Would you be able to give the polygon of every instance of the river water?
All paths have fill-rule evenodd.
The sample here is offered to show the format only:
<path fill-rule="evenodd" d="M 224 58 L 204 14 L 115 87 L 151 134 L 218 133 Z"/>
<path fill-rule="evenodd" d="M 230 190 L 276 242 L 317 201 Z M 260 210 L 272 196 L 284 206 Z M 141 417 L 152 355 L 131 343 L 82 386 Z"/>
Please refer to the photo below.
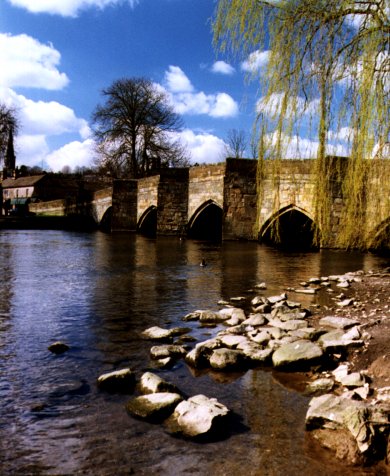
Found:
<path fill-rule="evenodd" d="M 305 435 L 304 420 L 309 398 L 292 389 L 284 375 L 258 369 L 235 374 L 205 372 L 196 374 L 181 361 L 170 370 L 155 370 L 149 358 L 150 343 L 139 338 L 143 329 L 154 325 L 165 327 L 183 326 L 182 316 L 196 309 L 218 309 L 217 301 L 237 296 L 254 296 L 249 291 L 257 283 L 265 281 L 269 285 L 265 295 L 272 295 L 311 277 L 381 267 L 381 258 L 366 254 L 325 251 L 314 253 L 285 253 L 253 243 L 232 242 L 213 244 L 167 238 L 149 239 L 131 234 L 115 235 L 58 231 L 4 231 L 0 233 L 1 279 L 0 310 L 0 474 L 5 475 L 41 474 L 46 475 L 185 475 L 289 475 L 377 474 L 372 471 L 351 471 L 335 461 L 329 453 L 320 450 Z M 108 394 L 97 390 L 96 379 L 101 373 L 128 366 L 140 376 L 146 370 L 154 370 L 188 395 L 201 393 L 216 398 L 231 409 L 235 416 L 224 440 L 201 444 L 173 437 L 161 426 L 133 419 L 123 408 L 129 396 Z M 57 339 L 70 344 L 70 351 L 58 357 L 50 353 L 46 348 Z M 192 336 L 204 340 L 214 331 L 191 322 Z M 326 297 L 290 296 L 308 306 Z M 209 266 L 203 268 L 198 265 L 203 257 Z"/>

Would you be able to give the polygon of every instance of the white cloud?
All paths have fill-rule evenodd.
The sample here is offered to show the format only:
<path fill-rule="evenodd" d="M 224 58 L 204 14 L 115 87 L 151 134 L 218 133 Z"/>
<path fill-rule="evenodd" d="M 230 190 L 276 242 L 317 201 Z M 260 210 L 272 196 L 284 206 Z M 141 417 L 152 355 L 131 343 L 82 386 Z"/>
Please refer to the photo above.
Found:
<path fill-rule="evenodd" d="M 335 141 L 350 142 L 353 137 L 354 132 L 352 128 L 348 127 L 342 127 L 344 128 L 340 128 L 340 130 L 336 131 L 329 131 L 328 134 L 328 139 L 332 141 Z"/>
<path fill-rule="evenodd" d="M 282 133 L 281 142 L 282 140 L 282 156 L 286 159 L 299 159 L 316 158 L 319 146 L 319 142 L 315 141 L 295 135 L 291 136 Z M 341 144 L 328 144 L 326 148 L 326 153 L 330 155 L 344 156 L 348 156 L 348 148 Z M 278 134 L 275 132 L 266 135 L 266 146 L 271 147 L 276 146 L 277 142 Z"/>
<path fill-rule="evenodd" d="M 0 86 L 7 87 L 18 87 L 41 88 L 49 90 L 56 90 L 64 88 L 69 82 L 68 78 L 65 73 L 60 73 L 57 67 L 60 63 L 61 55 L 51 44 L 46 45 L 27 35 L 23 34 L 15 36 L 8 34 L 0 33 Z"/>
<path fill-rule="evenodd" d="M 94 7 L 102 10 L 106 7 L 122 3 L 125 1 L 132 7 L 136 5 L 139 0 L 8 0 L 12 5 L 23 8 L 32 13 L 44 13 L 55 14 L 63 16 L 75 17 L 82 10 Z"/>
<path fill-rule="evenodd" d="M 180 68 L 176 66 L 170 66 L 168 71 L 165 75 L 166 90 L 169 97 L 175 110 L 179 114 L 187 114 L 196 115 L 201 114 L 208 115 L 215 118 L 232 117 L 236 116 L 239 111 L 238 105 L 231 96 L 226 93 L 206 94 L 203 92 L 196 92 L 190 80 Z"/>
<path fill-rule="evenodd" d="M 88 139 L 82 142 L 74 141 L 69 143 L 47 155 L 45 159 L 51 170 L 56 171 L 60 171 L 65 166 L 69 166 L 72 170 L 76 167 L 91 166 L 94 153 L 94 142 L 92 139 Z"/>
<path fill-rule="evenodd" d="M 231 75 L 235 73 L 235 68 L 233 67 L 229 64 L 225 62 L 220 60 L 215 62 L 210 70 L 214 73 L 218 73 L 226 75 Z"/>
<path fill-rule="evenodd" d="M 263 68 L 267 65 L 269 59 L 270 51 L 263 51 L 257 50 L 249 55 L 249 56 L 241 65 L 241 69 L 246 72 L 253 73 L 259 72 Z"/>
<path fill-rule="evenodd" d="M 189 79 L 181 69 L 180 67 L 174 66 L 169 66 L 169 70 L 165 74 L 165 81 L 167 85 L 168 90 L 174 93 L 191 93 L 194 89 Z"/>
<path fill-rule="evenodd" d="M 46 139 L 45 135 L 32 135 L 25 134 L 19 135 L 15 138 L 15 147 L 18 165 L 22 165 L 33 166 L 37 165 L 40 166 L 45 163 L 45 157 L 49 152 L 49 148 Z"/>
<path fill-rule="evenodd" d="M 0 100 L 6 104 L 16 109 L 19 117 L 21 128 L 23 134 L 32 135 L 36 134 L 41 135 L 59 135 L 65 133 L 78 133 L 81 137 L 86 138 L 89 134 L 89 129 L 87 121 L 81 118 L 77 118 L 73 110 L 66 106 L 54 101 L 47 102 L 41 101 L 34 101 L 16 93 L 12 89 L 0 88 Z"/>
<path fill-rule="evenodd" d="M 17 136 L 15 141 L 17 160 L 18 165 L 39 165 L 48 163 L 50 158 L 50 166 L 54 171 L 61 170 L 62 166 L 56 168 L 52 166 L 58 156 L 58 162 L 63 162 L 66 151 L 69 156 L 69 149 L 65 146 L 65 151 L 59 150 L 60 152 L 50 154 L 50 150 L 46 139 L 51 136 L 59 136 L 63 134 L 75 134 L 85 141 L 80 144 L 89 144 L 91 132 L 87 121 L 77 117 L 72 109 L 57 102 L 53 101 L 48 102 L 40 101 L 34 101 L 18 94 L 9 88 L 0 88 L 0 101 L 10 107 L 14 108 L 17 112 L 20 124 L 20 135 Z M 85 165 L 85 155 L 80 152 L 76 153 L 73 145 L 72 151 L 75 159 L 64 165 Z M 76 158 L 84 161 L 79 164 L 75 163 Z"/>
<path fill-rule="evenodd" d="M 225 158 L 226 145 L 223 140 L 214 135 L 206 132 L 196 133 L 190 129 L 186 129 L 177 135 L 191 154 L 192 163 L 214 163 L 223 161 Z"/>
<path fill-rule="evenodd" d="M 239 110 L 238 105 L 228 94 L 222 93 L 207 95 L 202 92 L 191 94 L 187 93 L 170 95 L 175 111 L 179 114 L 188 114 L 193 115 L 204 114 L 215 118 L 232 117 L 236 116 Z"/>
<path fill-rule="evenodd" d="M 286 114 L 288 118 L 295 114 L 299 115 L 299 116 L 304 114 L 311 115 L 315 114 L 318 110 L 319 106 L 319 99 L 315 99 L 307 103 L 304 98 L 298 97 L 289 97 L 286 99 L 288 100 Z M 271 117 L 276 117 L 281 113 L 282 105 L 284 98 L 284 94 L 280 93 L 274 93 L 268 98 L 263 97 L 258 100 L 256 107 L 258 113 L 262 113 Z"/>
<path fill-rule="evenodd" d="M 210 115 L 215 118 L 224 117 L 232 117 L 237 115 L 239 110 L 237 103 L 234 101 L 232 97 L 225 93 L 218 93 L 217 95 L 209 97 L 211 100 Z"/>

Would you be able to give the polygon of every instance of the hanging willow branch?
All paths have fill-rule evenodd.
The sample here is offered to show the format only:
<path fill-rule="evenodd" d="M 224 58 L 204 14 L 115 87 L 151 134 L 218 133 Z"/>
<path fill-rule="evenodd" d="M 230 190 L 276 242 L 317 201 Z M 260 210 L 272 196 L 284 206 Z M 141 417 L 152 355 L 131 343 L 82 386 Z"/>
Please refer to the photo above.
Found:
<path fill-rule="evenodd" d="M 364 248 L 369 246 L 370 233 L 366 211 L 368 197 L 372 196 L 374 183 L 388 180 L 389 167 L 383 166 L 383 175 L 377 173 L 378 165 L 372 166 L 375 149 L 389 142 L 390 46 L 390 0 L 219 0 L 213 27 L 215 44 L 221 51 L 245 58 L 256 51 L 267 52 L 268 62 L 265 71 L 254 71 L 253 75 L 260 78 L 261 99 L 258 104 L 258 116 L 262 117 L 263 151 L 258 160 L 274 160 L 275 182 L 280 171 L 280 160 L 285 156 L 289 138 L 299 135 L 303 130 L 317 145 L 316 162 L 316 191 L 314 195 L 315 221 L 320 231 L 316 238 L 317 244 L 324 246 L 331 245 Z M 345 205 L 341 213 L 341 232 L 335 239 L 330 210 L 332 205 L 329 190 L 332 181 L 341 182 Z M 348 151 L 347 171 L 334 170 L 336 162 L 326 158 L 336 149 L 331 139 L 348 130 L 345 147 Z M 377 221 L 384 220 L 389 216 L 389 206 L 379 206 Z M 371 171 L 375 168 L 375 179 Z M 274 205 L 278 207 L 278 196 Z"/>

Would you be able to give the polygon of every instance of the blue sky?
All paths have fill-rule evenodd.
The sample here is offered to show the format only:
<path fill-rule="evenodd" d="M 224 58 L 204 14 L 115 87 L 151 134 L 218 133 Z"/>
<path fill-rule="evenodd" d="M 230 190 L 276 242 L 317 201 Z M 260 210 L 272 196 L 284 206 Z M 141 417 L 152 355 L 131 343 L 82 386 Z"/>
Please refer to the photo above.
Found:
<path fill-rule="evenodd" d="M 208 163 L 221 161 L 224 157 L 224 140 L 229 129 L 244 129 L 250 139 L 256 100 L 256 84 L 249 85 L 245 79 L 247 67 L 242 63 L 230 64 L 215 51 L 212 44 L 211 20 L 215 6 L 214 0 L 0 0 L 0 101 L 17 109 L 21 125 L 16 142 L 17 164 L 45 166 L 48 170 L 58 171 L 65 165 L 72 167 L 89 165 L 92 157 L 92 139 L 90 133 L 90 117 L 96 105 L 102 101 L 101 90 L 118 78 L 144 76 L 164 87 L 176 111 L 183 115 L 184 129 L 181 135 L 191 155 L 193 162 Z M 262 67 L 266 59 L 265 55 L 258 58 Z"/>

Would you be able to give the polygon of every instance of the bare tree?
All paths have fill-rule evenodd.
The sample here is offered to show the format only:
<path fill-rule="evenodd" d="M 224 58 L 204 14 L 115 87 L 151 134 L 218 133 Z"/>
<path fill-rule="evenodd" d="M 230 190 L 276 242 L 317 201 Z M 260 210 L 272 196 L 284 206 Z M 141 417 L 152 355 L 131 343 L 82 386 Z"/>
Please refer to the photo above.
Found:
<path fill-rule="evenodd" d="M 14 170 L 15 168 L 14 136 L 16 135 L 18 128 L 18 122 L 16 112 L 15 110 L 0 103 L 0 163 L 7 169 Z"/>
<path fill-rule="evenodd" d="M 244 158 L 245 152 L 247 145 L 247 141 L 245 131 L 241 130 L 233 129 L 229 129 L 227 135 L 225 142 L 226 144 L 226 152 L 228 157 L 237 158 Z"/>
<path fill-rule="evenodd" d="M 109 88 L 104 89 L 102 93 L 106 100 L 105 105 L 98 105 L 93 115 L 94 131 L 98 154 L 97 165 L 112 176 L 134 178 L 145 176 L 153 169 L 166 166 L 179 165 L 187 165 L 184 148 L 174 134 L 181 130 L 182 124 L 180 118 L 173 110 L 165 93 L 149 80 L 144 78 L 117 79 Z"/>

